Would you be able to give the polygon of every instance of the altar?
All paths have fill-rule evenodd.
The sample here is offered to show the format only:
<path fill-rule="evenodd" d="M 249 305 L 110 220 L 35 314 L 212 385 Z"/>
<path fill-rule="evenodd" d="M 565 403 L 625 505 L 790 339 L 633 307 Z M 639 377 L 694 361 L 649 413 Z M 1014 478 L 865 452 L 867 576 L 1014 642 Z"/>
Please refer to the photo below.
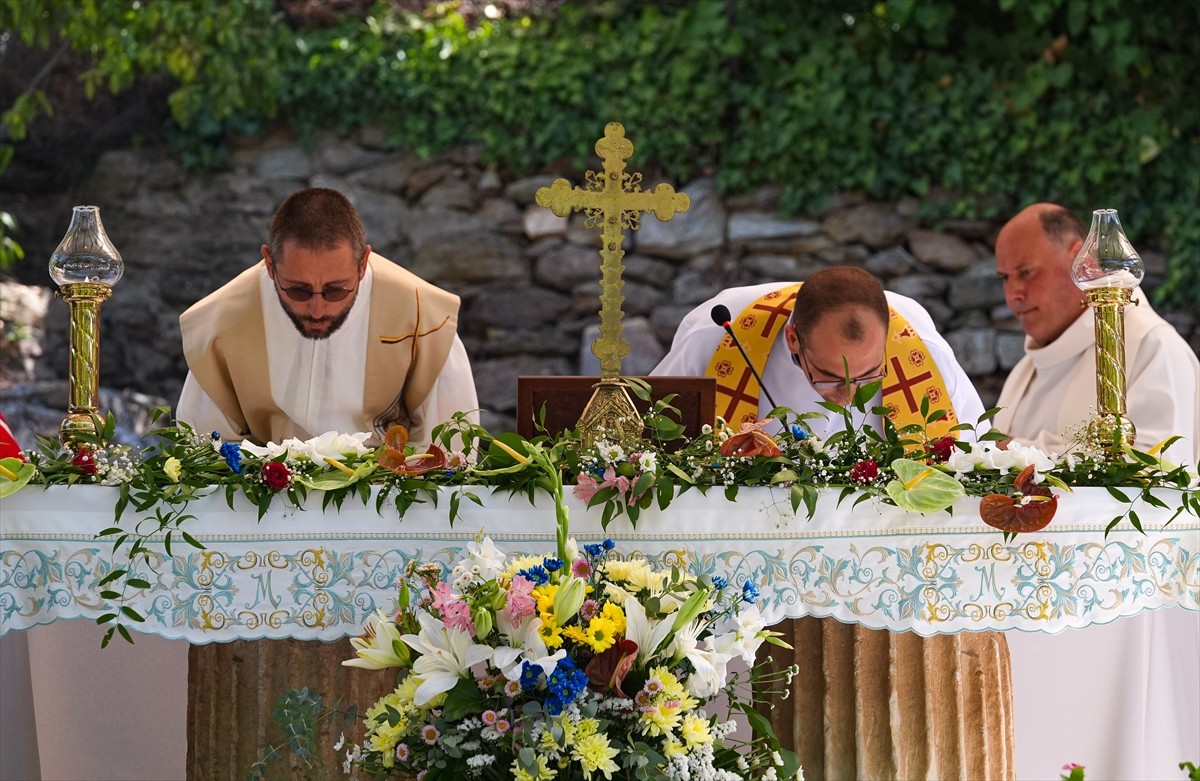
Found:
<path fill-rule="evenodd" d="M 1139 507 L 1144 535 L 1123 521 L 1105 537 L 1103 529 L 1126 509 L 1101 489 L 1079 489 L 1063 497 L 1058 516 L 1047 529 L 1008 542 L 977 518 L 977 500 L 961 500 L 953 513 L 919 517 L 878 502 L 838 505 L 832 492 L 822 496 L 811 521 L 793 515 L 785 490 L 744 487 L 732 503 L 717 492 L 685 491 L 667 509 L 644 512 L 635 528 L 621 517 L 602 529 L 598 514 L 569 496 L 572 535 L 582 543 L 612 538 L 621 554 L 653 556 L 697 574 L 759 584 L 764 612 L 772 622 L 806 615 L 921 637 L 990 630 L 1045 635 L 1172 612 L 1200 627 L 1200 521 L 1186 513 L 1164 527 L 1170 512 Z M 195 645 L 266 637 L 332 641 L 358 634 L 371 611 L 394 608 L 396 576 L 409 561 L 452 563 L 467 543 L 484 533 L 506 551 L 541 552 L 554 549 L 554 509 L 544 496 L 535 501 L 474 487 L 482 505 L 463 500 L 454 526 L 447 524 L 447 507 L 454 489 L 442 489 L 437 501 L 413 506 L 400 518 L 393 507 L 348 503 L 323 513 L 316 497 L 305 510 L 275 505 L 256 523 L 255 508 L 239 496 L 230 508 L 223 495 L 208 495 L 189 508 L 197 517 L 186 526 L 203 550 L 177 540 L 143 576 L 151 585 L 132 595 L 127 604 L 147 619 L 130 630 Z M 27 489 L 0 502 L 0 636 L 26 629 L 34 646 L 39 626 L 71 619 L 93 620 L 107 610 L 95 585 L 112 569 L 111 544 L 93 535 L 111 524 L 117 489 L 86 486 Z M 1162 675 L 1187 698 L 1192 676 L 1169 667 L 1123 670 L 1122 686 L 1152 689 Z M 1028 711 L 1069 714 L 1115 683 L 1107 679 L 1072 703 L 1041 702 Z M 79 669 L 60 668 L 57 681 L 34 680 L 33 702 L 48 701 L 37 687 L 87 678 L 86 660 Z M 93 646 L 67 649 L 80 661 L 126 651 Z M 1015 708 L 1039 695 L 1023 689 L 1016 657 Z M 178 680 L 163 696 L 180 698 L 187 685 Z M 1064 744 L 1061 762 L 1079 761 Z M 156 670 L 144 666 L 141 674 L 150 682 Z M 1017 726 L 1018 778 L 1022 730 Z"/>

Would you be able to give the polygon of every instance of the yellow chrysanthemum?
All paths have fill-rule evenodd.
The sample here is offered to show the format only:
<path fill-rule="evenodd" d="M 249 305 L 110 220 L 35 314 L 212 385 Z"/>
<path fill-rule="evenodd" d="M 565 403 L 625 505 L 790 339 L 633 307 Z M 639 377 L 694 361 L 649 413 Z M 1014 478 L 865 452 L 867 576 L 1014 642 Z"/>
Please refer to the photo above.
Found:
<path fill-rule="evenodd" d="M 590 780 L 593 772 L 602 772 L 606 779 L 611 779 L 613 773 L 619 771 L 619 767 L 613 760 L 619 753 L 618 749 L 610 745 L 607 736 L 600 734 L 594 734 L 579 738 L 573 745 L 572 754 L 579 762 L 584 772 Z"/>
<path fill-rule="evenodd" d="M 663 704 L 646 708 L 640 715 L 640 729 L 642 734 L 652 736 L 659 736 L 671 732 L 680 724 L 681 716 L 679 709 L 673 701 L 669 704 Z"/>
<path fill-rule="evenodd" d="M 515 760 L 510 768 L 514 781 L 551 781 L 556 775 L 556 771 L 550 768 L 544 756 L 538 755 L 536 758 L 536 765 L 532 772 L 522 768 L 518 760 Z"/>
<path fill-rule="evenodd" d="M 654 592 L 661 591 L 668 577 L 667 573 L 654 570 L 645 559 L 636 558 L 627 561 L 615 560 L 606 561 L 601 565 L 604 576 L 608 579 L 620 583 L 625 583 L 637 589 Z"/>
<path fill-rule="evenodd" d="M 686 756 L 687 752 L 683 744 L 678 740 L 673 737 L 665 739 L 662 746 L 663 754 L 668 760 L 678 756 Z"/>
<path fill-rule="evenodd" d="M 571 625 L 563 629 L 563 636 L 580 645 L 584 645 L 588 643 L 587 636 L 583 628 L 575 625 Z"/>
<path fill-rule="evenodd" d="M 709 721 L 694 714 L 684 716 L 680 731 L 681 736 L 687 743 L 689 747 L 710 744 L 713 739 L 709 729 Z"/>

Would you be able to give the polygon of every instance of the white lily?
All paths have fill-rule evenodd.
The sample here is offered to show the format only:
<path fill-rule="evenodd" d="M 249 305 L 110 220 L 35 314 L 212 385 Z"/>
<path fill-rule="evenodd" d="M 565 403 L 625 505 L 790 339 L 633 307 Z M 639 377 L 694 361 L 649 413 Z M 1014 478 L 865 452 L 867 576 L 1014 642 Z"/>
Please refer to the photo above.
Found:
<path fill-rule="evenodd" d="M 543 622 L 540 617 L 532 616 L 519 627 L 514 627 L 502 616 L 498 622 L 499 629 L 510 641 L 510 646 L 498 646 L 493 653 L 492 663 L 510 681 L 520 680 L 524 660 L 541 667 L 547 676 L 555 669 L 560 660 L 566 656 L 566 649 L 561 649 L 550 655 L 540 633 Z"/>
<path fill-rule="evenodd" d="M 740 656 L 748 664 L 753 664 L 756 654 L 764 639 L 759 633 L 765 628 L 766 623 L 756 604 L 740 609 L 736 617 L 736 627 L 711 639 L 710 648 L 734 656 Z"/>
<path fill-rule="evenodd" d="M 440 620 L 429 614 L 422 612 L 417 615 L 422 629 L 418 635 L 407 634 L 402 637 L 403 641 L 420 655 L 413 664 L 413 672 L 423 679 L 414 694 L 414 703 L 420 707 L 438 694 L 449 691 L 461 680 L 465 678 L 470 668 L 491 658 L 494 650 L 489 646 L 475 643 L 470 634 L 456 627 L 447 629 Z"/>
<path fill-rule="evenodd" d="M 490 537 L 484 537 L 479 541 L 471 541 L 467 543 L 465 556 L 463 564 L 468 568 L 479 566 L 479 578 L 483 581 L 491 580 L 497 578 L 504 569 L 505 554 L 496 547 Z"/>
<path fill-rule="evenodd" d="M 409 660 L 398 655 L 395 650 L 395 641 L 399 641 L 401 637 L 398 627 L 379 609 L 369 617 L 365 630 L 365 636 L 351 638 L 351 643 L 357 654 L 356 658 L 344 661 L 343 665 L 375 670 L 396 667 L 406 668 L 409 664 Z"/>
<path fill-rule="evenodd" d="M 673 621 L 664 620 L 651 622 L 646 615 L 644 607 L 635 597 L 629 596 L 624 600 L 623 607 L 626 619 L 626 638 L 638 644 L 638 659 L 641 664 L 648 666 L 658 648 L 671 631 Z"/>
<path fill-rule="evenodd" d="M 687 685 L 693 696 L 703 700 L 715 695 L 722 687 L 725 681 L 727 662 L 733 657 L 733 653 L 724 653 L 713 648 L 711 642 L 707 649 L 700 648 L 697 638 L 702 629 L 700 622 L 693 621 L 675 633 L 669 652 L 674 659 L 685 658 L 690 662 L 694 670 L 687 680 Z"/>
<path fill-rule="evenodd" d="M 289 438 L 280 443 L 269 442 L 262 447 L 246 440 L 239 445 L 245 451 L 263 459 L 275 459 L 286 454 L 296 458 L 303 458 L 323 466 L 326 457 L 340 460 L 347 455 L 361 456 L 371 451 L 363 443 L 373 435 L 369 432 L 360 432 L 353 434 L 343 434 L 331 431 L 309 440 L 300 440 L 296 438 Z"/>

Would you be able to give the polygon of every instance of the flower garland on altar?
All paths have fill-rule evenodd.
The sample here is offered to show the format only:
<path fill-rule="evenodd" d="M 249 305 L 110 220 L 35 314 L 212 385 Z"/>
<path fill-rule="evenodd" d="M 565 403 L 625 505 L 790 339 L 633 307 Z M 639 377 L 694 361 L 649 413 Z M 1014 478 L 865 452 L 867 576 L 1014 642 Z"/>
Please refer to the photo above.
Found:
<path fill-rule="evenodd" d="M 292 439 L 263 446 L 228 441 L 180 423 L 151 431 L 152 445 L 136 453 L 127 446 L 111 444 L 114 420 L 96 420 L 98 433 L 71 451 L 46 438 L 21 458 L 0 459 L 0 498 L 31 485 L 101 484 L 119 488 L 114 524 L 98 532 L 114 545 L 114 568 L 101 585 L 101 597 L 113 607 L 99 619 L 124 638 L 133 641 L 124 623 L 143 619 L 122 601 L 127 590 L 144 587 L 134 572 L 150 558 L 152 541 L 202 547 L 188 531 L 188 504 L 200 495 L 223 490 L 230 503 L 240 493 L 256 507 L 260 517 L 279 502 L 300 506 L 316 493 L 324 507 L 339 507 L 349 498 L 381 509 L 391 503 L 401 517 L 414 502 L 435 502 L 449 488 L 448 518 L 454 523 L 462 501 L 478 501 L 477 486 L 521 494 L 562 496 L 564 473 L 574 494 L 601 512 L 604 526 L 620 515 L 635 523 L 650 507 L 666 508 L 683 491 L 720 489 L 732 502 L 742 486 L 769 486 L 781 491 L 795 512 L 812 517 L 822 491 L 837 491 L 838 502 L 878 500 L 915 513 L 938 513 L 969 497 L 979 497 L 980 518 L 1009 535 L 1039 529 L 1050 523 L 1062 495 L 1077 486 L 1103 486 L 1126 507 L 1107 528 L 1126 520 L 1140 530 L 1138 508 L 1144 505 L 1200 516 L 1200 482 L 1193 471 L 1163 461 L 1155 454 L 1175 441 L 1169 440 L 1148 453 L 1128 448 L 1125 461 L 1111 462 L 1080 444 L 1061 455 L 1013 444 L 1001 448 L 1002 433 L 988 430 L 993 409 L 979 420 L 977 442 L 926 437 L 922 424 L 898 429 L 884 417 L 881 431 L 859 423 L 880 383 L 861 386 L 848 407 L 822 402 L 823 411 L 798 414 L 781 407 L 771 414 L 777 421 L 760 421 L 735 430 L 719 420 L 688 441 L 669 398 L 655 402 L 644 417 L 645 438 L 596 437 L 588 448 L 576 431 L 539 435 L 528 441 L 512 433 L 494 435 L 460 414 L 432 430 L 433 444 L 417 453 L 401 427 L 388 432 L 380 448 L 366 447 L 370 434 L 328 433 L 306 441 Z M 842 416 L 844 428 L 824 439 L 813 435 L 806 421 L 825 415 Z M 561 476 L 552 481 L 547 470 L 525 468 L 534 454 Z M 648 386 L 630 379 L 634 392 L 648 401 Z M 925 410 L 926 424 L 937 421 L 945 412 Z M 154 418 L 165 419 L 170 410 L 159 409 Z M 961 423 L 955 432 L 975 428 Z"/>

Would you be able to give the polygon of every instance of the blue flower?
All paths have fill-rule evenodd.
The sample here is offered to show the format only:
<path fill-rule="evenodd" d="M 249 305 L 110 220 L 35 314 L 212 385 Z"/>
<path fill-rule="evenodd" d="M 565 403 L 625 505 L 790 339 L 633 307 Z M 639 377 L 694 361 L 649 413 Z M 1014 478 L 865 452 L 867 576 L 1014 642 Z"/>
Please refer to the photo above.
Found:
<path fill-rule="evenodd" d="M 589 682 L 588 675 L 578 668 L 570 657 L 561 658 L 557 665 L 547 678 L 548 695 L 546 701 L 546 712 L 551 715 L 559 715 L 564 708 L 574 702 L 581 693 L 587 688 Z"/>
<path fill-rule="evenodd" d="M 611 539 L 605 539 L 602 544 L 605 550 L 611 551 L 616 547 L 616 543 Z"/>
<path fill-rule="evenodd" d="M 213 442 L 220 441 L 221 435 L 219 431 L 213 430 L 210 435 Z"/>
<path fill-rule="evenodd" d="M 803 440 L 809 437 L 808 432 L 799 424 L 792 424 L 790 428 L 793 437 L 798 440 Z"/>
<path fill-rule="evenodd" d="M 533 582 L 536 585 L 541 585 L 549 582 L 549 575 L 545 567 L 539 565 L 535 565 L 519 571 L 518 574 Z"/>
<path fill-rule="evenodd" d="M 537 686 L 541 678 L 542 670 L 539 666 L 528 661 L 522 662 L 522 670 L 519 682 L 524 692 L 528 693 L 533 691 Z"/>
<path fill-rule="evenodd" d="M 240 446 L 234 443 L 226 442 L 220 446 L 220 453 L 232 471 L 239 474 L 242 472 L 241 455 Z"/>
<path fill-rule="evenodd" d="M 554 572 L 562 568 L 563 564 L 563 561 L 555 557 L 547 557 L 543 559 L 543 567 L 549 572 Z"/>
<path fill-rule="evenodd" d="M 728 584 L 727 578 L 720 576 L 713 576 L 711 580 L 714 587 L 719 590 L 726 588 Z"/>
<path fill-rule="evenodd" d="M 598 557 L 602 555 L 605 549 L 603 545 L 599 543 L 592 544 L 585 544 L 584 549 L 587 554 L 592 557 Z"/>
<path fill-rule="evenodd" d="M 755 602 L 760 597 L 760 591 L 754 584 L 749 581 L 746 581 L 743 586 L 743 597 L 744 601 L 751 603 Z"/>

